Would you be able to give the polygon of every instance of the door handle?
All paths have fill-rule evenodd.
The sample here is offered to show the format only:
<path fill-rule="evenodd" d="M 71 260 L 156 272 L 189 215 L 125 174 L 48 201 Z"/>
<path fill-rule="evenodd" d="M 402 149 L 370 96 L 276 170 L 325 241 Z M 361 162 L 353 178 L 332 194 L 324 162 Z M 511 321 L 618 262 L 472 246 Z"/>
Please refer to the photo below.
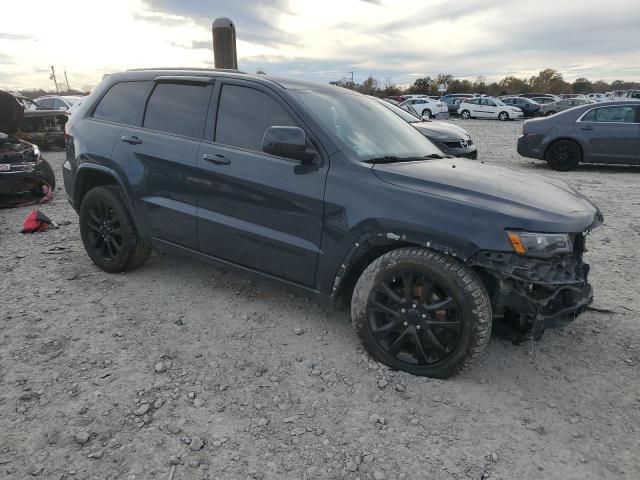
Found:
<path fill-rule="evenodd" d="M 142 144 L 143 143 L 141 139 L 140 139 L 136 136 L 122 136 L 121 139 L 124 142 L 134 145 Z"/>
<path fill-rule="evenodd" d="M 231 163 L 229 159 L 225 158 L 223 155 L 219 154 L 212 155 L 210 154 L 204 154 L 202 158 L 203 158 L 203 160 L 211 162 L 218 165 L 227 165 Z"/>
<path fill-rule="evenodd" d="M 583 130 L 593 130 L 593 126 L 589 125 L 585 125 L 580 127 Z"/>

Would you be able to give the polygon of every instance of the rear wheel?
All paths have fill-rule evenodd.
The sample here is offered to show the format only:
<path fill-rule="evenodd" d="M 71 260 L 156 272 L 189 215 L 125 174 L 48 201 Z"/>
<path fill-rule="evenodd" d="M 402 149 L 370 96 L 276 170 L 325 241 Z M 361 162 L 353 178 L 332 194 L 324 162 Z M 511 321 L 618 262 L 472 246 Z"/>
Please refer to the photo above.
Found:
<path fill-rule="evenodd" d="M 499 113 L 498 118 L 500 121 L 504 121 L 509 120 L 509 116 L 508 113 L 503 111 Z"/>
<path fill-rule="evenodd" d="M 427 116 L 425 117 L 431 118 L 432 116 L 432 114 L 431 110 L 427 109 L 424 109 L 422 112 L 422 116 Z"/>
<path fill-rule="evenodd" d="M 470 112 L 468 110 L 464 110 L 460 113 L 460 117 L 463 119 L 470 119 L 471 117 Z"/>
<path fill-rule="evenodd" d="M 580 147 L 576 142 L 569 140 L 558 140 L 549 146 L 546 153 L 545 158 L 549 165 L 554 169 L 560 171 L 568 171 L 576 167 L 582 159 L 582 151 Z"/>
<path fill-rule="evenodd" d="M 55 174 L 50 164 L 46 160 L 42 159 L 41 160 L 36 167 L 36 170 L 40 172 L 42 177 L 42 180 L 48 184 L 51 190 L 51 191 L 55 191 L 56 182 L 55 178 Z"/>
<path fill-rule="evenodd" d="M 441 378 L 447 378 L 459 372 L 478 358 L 489 340 L 491 328 L 491 306 L 485 287 L 475 273 L 458 260 L 435 251 L 414 247 L 395 250 L 380 257 L 367 267 L 356 284 L 352 300 L 351 311 L 354 328 L 365 348 L 374 358 L 393 368 L 413 374 Z"/>
<path fill-rule="evenodd" d="M 151 252 L 151 247 L 138 233 L 117 188 L 110 186 L 100 186 L 89 191 L 85 196 L 81 204 L 79 221 L 81 237 L 85 248 L 92 261 L 103 270 L 112 273 L 130 270 L 142 265 L 148 258 Z"/>

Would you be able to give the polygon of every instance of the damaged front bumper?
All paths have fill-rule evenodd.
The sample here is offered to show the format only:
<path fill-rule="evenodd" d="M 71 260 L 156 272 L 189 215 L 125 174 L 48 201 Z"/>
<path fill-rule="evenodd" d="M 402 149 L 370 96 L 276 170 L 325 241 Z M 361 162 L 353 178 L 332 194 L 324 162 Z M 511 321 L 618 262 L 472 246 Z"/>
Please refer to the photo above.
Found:
<path fill-rule="evenodd" d="M 579 240 L 582 244 L 574 253 L 559 255 L 546 259 L 523 256 L 514 253 L 483 251 L 471 258 L 468 263 L 488 275 L 487 283 L 495 318 L 513 321 L 519 329 L 542 331 L 547 328 L 564 326 L 586 310 L 593 297 L 592 286 L 588 283 L 589 265 L 582 261 L 583 236 Z"/>

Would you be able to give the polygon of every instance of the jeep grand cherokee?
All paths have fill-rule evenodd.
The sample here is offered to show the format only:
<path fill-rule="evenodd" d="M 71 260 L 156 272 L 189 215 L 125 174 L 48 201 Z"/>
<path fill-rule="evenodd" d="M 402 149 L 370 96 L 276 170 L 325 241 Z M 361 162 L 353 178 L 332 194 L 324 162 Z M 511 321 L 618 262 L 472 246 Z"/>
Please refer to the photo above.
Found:
<path fill-rule="evenodd" d="M 370 354 L 387 365 L 419 375 L 448 378 L 475 360 L 489 341 L 493 318 L 513 322 L 534 332 L 584 311 L 592 297 L 587 265 L 582 262 L 586 235 L 603 220 L 599 211 L 589 200 L 562 182 L 460 159 L 447 158 L 423 135 L 377 101 L 347 90 L 319 84 L 225 71 L 166 69 L 129 71 L 108 76 L 81 105 L 67 125 L 67 147 L 63 175 L 68 198 L 80 217 L 80 234 L 89 257 L 106 272 L 119 272 L 143 265 L 153 247 L 161 252 L 176 252 L 262 274 L 317 296 L 349 302 L 355 331 Z"/>

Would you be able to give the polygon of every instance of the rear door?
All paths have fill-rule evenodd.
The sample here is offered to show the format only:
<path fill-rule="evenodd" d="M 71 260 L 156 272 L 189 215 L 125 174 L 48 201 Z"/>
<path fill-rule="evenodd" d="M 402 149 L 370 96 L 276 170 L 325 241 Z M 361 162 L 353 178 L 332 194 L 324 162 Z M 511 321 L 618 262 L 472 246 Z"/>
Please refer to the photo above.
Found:
<path fill-rule="evenodd" d="M 480 99 L 478 98 L 473 98 L 468 100 L 467 101 L 467 105 L 469 106 L 470 112 L 472 117 L 483 117 L 482 112 L 480 106 Z"/>
<path fill-rule="evenodd" d="M 619 106 L 597 107 L 587 112 L 576 124 L 577 131 L 589 148 L 587 159 L 594 162 L 609 163 L 636 163 L 640 160 L 639 156 L 640 128 L 639 107 L 630 105 L 617 105 Z"/>
<path fill-rule="evenodd" d="M 213 256 L 297 283 L 313 287 L 315 283 L 315 274 L 322 232 L 324 187 L 329 164 L 318 154 L 313 164 L 304 164 L 298 161 L 267 154 L 262 151 L 262 139 L 267 128 L 273 126 L 297 126 L 305 129 L 309 139 L 310 134 L 296 114 L 276 92 L 258 83 L 234 79 L 217 80 L 214 95 L 218 107 L 211 112 L 208 127 L 209 140 L 202 143 L 198 156 L 199 180 L 198 184 L 199 200 L 197 229 L 200 250 Z"/>
<path fill-rule="evenodd" d="M 203 136 L 212 88 L 211 79 L 190 77 L 159 77 L 153 83 L 151 93 L 147 101 L 142 126 L 128 126 L 123 128 L 113 151 L 113 157 L 126 173 L 125 177 L 129 183 L 129 190 L 139 226 L 149 236 L 193 249 L 197 248 L 196 224 L 197 202 L 196 186 L 198 181 L 197 162 L 198 147 Z"/>

